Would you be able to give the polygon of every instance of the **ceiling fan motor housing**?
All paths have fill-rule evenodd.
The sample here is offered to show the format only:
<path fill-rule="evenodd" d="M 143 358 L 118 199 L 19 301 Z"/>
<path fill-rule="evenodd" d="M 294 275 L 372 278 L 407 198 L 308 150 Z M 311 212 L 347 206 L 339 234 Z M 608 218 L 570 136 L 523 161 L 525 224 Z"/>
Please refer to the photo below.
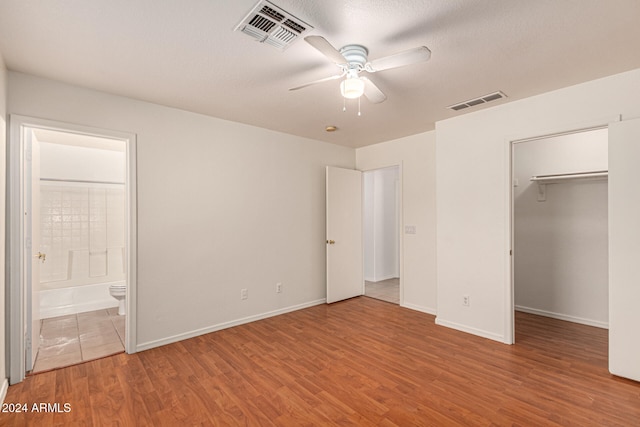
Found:
<path fill-rule="evenodd" d="M 347 61 L 347 64 L 344 66 L 346 70 L 355 70 L 358 72 L 364 70 L 368 55 L 368 50 L 364 46 L 358 45 L 347 45 L 343 47 L 338 51 L 342 54 Z"/>

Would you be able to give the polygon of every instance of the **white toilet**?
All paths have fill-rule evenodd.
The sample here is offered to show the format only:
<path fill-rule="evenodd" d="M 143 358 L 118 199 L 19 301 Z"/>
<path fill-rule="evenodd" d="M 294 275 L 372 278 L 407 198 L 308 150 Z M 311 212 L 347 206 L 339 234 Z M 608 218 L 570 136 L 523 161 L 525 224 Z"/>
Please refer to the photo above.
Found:
<path fill-rule="evenodd" d="M 120 282 L 110 285 L 109 288 L 110 295 L 119 301 L 119 305 L 118 312 L 119 315 L 125 315 L 125 303 L 126 293 L 127 289 L 126 284 Z"/>

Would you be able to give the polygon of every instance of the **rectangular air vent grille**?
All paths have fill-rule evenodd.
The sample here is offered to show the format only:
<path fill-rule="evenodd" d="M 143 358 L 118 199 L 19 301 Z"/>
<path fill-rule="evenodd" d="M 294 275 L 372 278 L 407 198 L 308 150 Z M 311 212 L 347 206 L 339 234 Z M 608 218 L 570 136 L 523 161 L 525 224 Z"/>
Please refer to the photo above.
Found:
<path fill-rule="evenodd" d="M 249 26 L 253 27 L 264 32 L 269 32 L 276 24 L 276 23 L 263 17 L 259 15 L 257 15 L 249 22 Z"/>
<path fill-rule="evenodd" d="M 455 104 L 447 107 L 449 109 L 456 111 L 462 110 L 471 107 L 489 102 L 507 97 L 503 92 L 499 91 L 493 93 L 476 98 Z"/>
<path fill-rule="evenodd" d="M 295 31 L 300 34 L 304 32 L 307 29 L 298 23 L 290 19 L 288 19 L 282 24 L 285 26 Z"/>
<path fill-rule="evenodd" d="M 267 38 L 264 43 L 274 46 L 278 48 L 283 49 L 290 43 L 296 39 L 296 35 L 289 31 L 283 28 L 280 28 L 273 33 L 271 37 Z"/>
<path fill-rule="evenodd" d="M 265 5 L 266 6 L 263 6 L 260 12 L 263 14 L 272 18 L 279 22 L 280 22 L 284 19 L 284 15 L 278 12 L 272 8 Z"/>
<path fill-rule="evenodd" d="M 240 23 L 235 29 L 248 35 L 258 41 L 278 48 L 284 50 L 303 35 L 314 28 L 294 16 L 271 3 L 267 0 L 261 0 L 245 18 Z"/>

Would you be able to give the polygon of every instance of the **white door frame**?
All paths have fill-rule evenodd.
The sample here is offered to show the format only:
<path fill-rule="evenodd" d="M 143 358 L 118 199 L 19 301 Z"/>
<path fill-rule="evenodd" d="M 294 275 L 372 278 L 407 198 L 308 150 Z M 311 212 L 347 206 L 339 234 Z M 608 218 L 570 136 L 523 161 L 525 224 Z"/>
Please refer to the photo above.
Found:
<path fill-rule="evenodd" d="M 24 230 L 25 186 L 24 178 L 25 166 L 24 161 L 25 151 L 23 133 L 25 128 L 44 129 L 102 137 L 120 140 L 126 143 L 126 177 L 125 190 L 128 208 L 126 214 L 126 254 L 127 270 L 126 327 L 125 350 L 130 354 L 135 352 L 137 340 L 136 333 L 137 258 L 136 153 L 136 134 L 108 130 L 12 114 L 9 118 L 9 134 L 7 164 L 7 175 L 8 205 L 6 223 L 7 246 L 6 267 L 7 298 L 6 305 L 8 328 L 8 372 L 10 384 L 21 382 L 25 377 L 25 301 L 26 303 L 24 268 L 24 249 L 25 241 Z"/>
<path fill-rule="evenodd" d="M 507 216 L 508 220 L 507 225 L 508 229 L 506 235 L 508 240 L 507 245 L 508 250 L 506 255 L 508 258 L 506 275 L 508 284 L 505 288 L 504 298 L 506 310 L 504 320 L 504 344 L 515 344 L 515 289 L 514 262 L 515 258 L 514 247 L 515 230 L 514 229 L 515 215 L 514 202 L 515 204 L 513 181 L 514 183 L 514 149 L 516 144 L 525 142 L 601 129 L 608 128 L 609 123 L 616 122 L 621 120 L 621 116 L 619 116 L 610 117 L 578 124 L 574 126 L 567 126 L 561 129 L 553 129 L 527 135 L 507 138 L 507 156 L 508 160 L 506 173 L 508 178 L 506 180 L 508 186 L 507 193 Z"/>
<path fill-rule="evenodd" d="M 364 169 L 359 169 L 363 174 L 363 187 L 364 185 L 364 173 L 387 168 L 398 167 L 398 182 L 399 180 L 397 199 L 398 197 L 398 214 L 399 252 L 399 293 L 399 305 L 404 308 L 404 241 L 404 237 L 403 194 L 403 165 L 401 160 L 400 162 L 377 166 Z M 364 224 L 364 208 L 363 210 L 363 226 Z M 364 261 L 364 245 L 363 247 L 363 263 Z"/>

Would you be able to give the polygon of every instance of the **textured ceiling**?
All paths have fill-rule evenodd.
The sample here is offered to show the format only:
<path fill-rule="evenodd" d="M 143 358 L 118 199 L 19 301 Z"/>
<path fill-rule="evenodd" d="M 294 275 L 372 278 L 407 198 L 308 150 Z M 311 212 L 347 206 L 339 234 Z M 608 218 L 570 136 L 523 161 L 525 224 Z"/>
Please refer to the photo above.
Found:
<path fill-rule="evenodd" d="M 310 34 L 323 36 L 336 47 L 356 43 L 368 47 L 370 60 L 424 44 L 433 52 L 429 62 L 368 75 L 387 94 L 387 101 L 378 105 L 362 100 L 362 117 L 357 117 L 357 103 L 350 101 L 344 113 L 337 80 L 290 92 L 288 88 L 335 74 L 338 68 L 302 40 L 283 51 L 257 42 L 233 29 L 258 1 L 250 0 L 89 0 L 0 0 L 0 49 L 8 69 L 283 132 L 354 147 L 372 144 L 434 129 L 436 121 L 487 107 L 480 106 L 454 113 L 445 106 L 500 90 L 509 97 L 488 105 L 495 105 L 640 67 L 640 1 L 636 0 L 306 0 L 272 0 L 275 4 L 315 27 Z M 337 126 L 339 131 L 328 133 L 323 130 L 328 124 Z"/>

